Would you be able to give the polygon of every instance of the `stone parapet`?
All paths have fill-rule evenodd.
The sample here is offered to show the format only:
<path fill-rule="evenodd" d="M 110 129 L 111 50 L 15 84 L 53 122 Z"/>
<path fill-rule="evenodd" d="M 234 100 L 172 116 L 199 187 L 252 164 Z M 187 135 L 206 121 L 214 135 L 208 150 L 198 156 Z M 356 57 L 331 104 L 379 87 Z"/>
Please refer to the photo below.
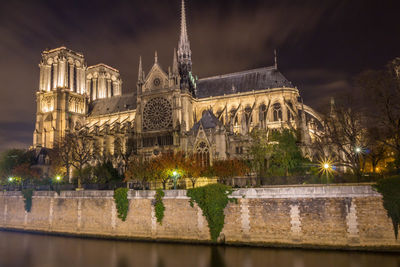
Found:
<path fill-rule="evenodd" d="M 395 239 L 392 224 L 383 205 L 381 196 L 369 185 L 320 185 L 318 186 L 279 186 L 260 188 L 239 189 L 233 192 L 232 197 L 237 198 L 237 203 L 229 203 L 225 210 L 225 224 L 221 235 L 227 244 L 239 244 L 263 246 L 317 247 L 368 250 L 391 250 L 400 251 L 400 242 Z M 157 223 L 153 203 L 155 191 L 138 191 L 130 190 L 128 194 L 129 208 L 127 219 L 124 223 L 118 218 L 112 191 L 62 191 L 60 195 L 54 192 L 34 192 L 31 213 L 24 211 L 24 201 L 21 192 L 0 192 L 0 228 L 27 231 L 34 231 L 47 233 L 141 240 L 162 240 L 204 243 L 211 242 L 207 221 L 198 206 L 191 207 L 185 190 L 167 190 L 163 200 L 165 207 L 165 215 L 161 224 Z"/>

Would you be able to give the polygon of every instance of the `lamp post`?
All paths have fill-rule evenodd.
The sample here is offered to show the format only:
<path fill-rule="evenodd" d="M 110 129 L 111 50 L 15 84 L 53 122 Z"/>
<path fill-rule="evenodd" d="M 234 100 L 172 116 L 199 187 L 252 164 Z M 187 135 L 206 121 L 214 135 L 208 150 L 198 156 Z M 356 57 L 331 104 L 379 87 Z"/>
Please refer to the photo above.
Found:
<path fill-rule="evenodd" d="M 179 177 L 179 174 L 175 169 L 172 174 L 172 177 L 174 186 L 174 190 L 176 190 L 177 185 L 177 181 Z"/>

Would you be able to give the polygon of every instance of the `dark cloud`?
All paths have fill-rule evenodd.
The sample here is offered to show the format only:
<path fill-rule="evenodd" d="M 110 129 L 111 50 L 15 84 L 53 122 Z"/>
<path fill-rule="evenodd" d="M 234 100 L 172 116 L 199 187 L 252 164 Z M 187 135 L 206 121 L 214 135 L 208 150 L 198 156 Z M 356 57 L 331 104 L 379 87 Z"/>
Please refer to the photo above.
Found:
<path fill-rule="evenodd" d="M 350 1 L 297 1 L 283 0 L 277 1 L 245 0 L 188 0 L 187 4 L 189 35 L 192 47 L 195 73 L 200 77 L 271 65 L 273 64 L 273 49 L 278 48 L 280 69 L 299 88 L 306 103 L 318 107 L 327 101 L 330 96 L 351 88 L 351 77 L 365 68 L 376 68 L 397 55 L 400 44 L 400 31 L 397 25 L 396 2 L 378 3 L 358 0 Z M 159 60 L 164 68 L 172 64 L 173 49 L 177 44 L 179 34 L 180 0 L 147 1 L 10 1 L 3 3 L 0 12 L 0 70 L 1 86 L 0 115 L 0 150 L 14 145 L 18 146 L 31 144 L 36 109 L 35 92 L 38 86 L 40 53 L 46 48 L 54 48 L 63 45 L 84 54 L 89 66 L 102 62 L 121 70 L 124 93 L 136 89 L 138 55 L 143 57 L 145 67 L 148 71 L 153 62 L 154 51 L 158 50 Z"/>

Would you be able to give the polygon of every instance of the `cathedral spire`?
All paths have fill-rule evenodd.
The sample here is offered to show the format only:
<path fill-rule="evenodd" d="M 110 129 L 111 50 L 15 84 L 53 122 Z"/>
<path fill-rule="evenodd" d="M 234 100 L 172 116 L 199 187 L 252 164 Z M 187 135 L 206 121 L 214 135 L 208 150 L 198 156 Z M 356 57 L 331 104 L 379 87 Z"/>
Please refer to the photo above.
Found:
<path fill-rule="evenodd" d="M 179 42 L 178 52 L 180 56 L 180 57 L 184 55 L 191 57 L 190 45 L 187 32 L 187 26 L 186 17 L 185 4 L 184 0 L 182 0 L 181 9 L 181 32 Z"/>
<path fill-rule="evenodd" d="M 274 66 L 277 71 L 278 67 L 278 62 L 277 55 L 277 51 L 278 50 L 274 49 Z"/>
<path fill-rule="evenodd" d="M 142 62 L 142 58 L 140 55 L 139 61 L 138 76 L 138 82 L 143 82 L 143 71 Z"/>
<path fill-rule="evenodd" d="M 158 63 L 158 54 L 156 50 L 155 53 L 155 60 L 154 58 L 155 63 Z"/>
<path fill-rule="evenodd" d="M 179 74 L 179 70 L 177 57 L 177 53 L 176 48 L 174 48 L 173 63 L 172 72 L 174 75 L 178 75 Z"/>

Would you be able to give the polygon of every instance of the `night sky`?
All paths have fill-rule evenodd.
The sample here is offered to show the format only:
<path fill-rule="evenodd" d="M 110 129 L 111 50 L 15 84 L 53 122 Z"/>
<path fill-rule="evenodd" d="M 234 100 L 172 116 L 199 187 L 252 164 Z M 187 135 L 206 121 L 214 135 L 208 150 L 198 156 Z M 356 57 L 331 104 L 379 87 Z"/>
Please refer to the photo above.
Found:
<path fill-rule="evenodd" d="M 188 31 L 193 55 L 193 71 L 199 78 L 214 75 L 273 65 L 273 49 L 278 49 L 278 63 L 280 71 L 299 88 L 306 104 L 318 109 L 326 105 L 330 97 L 351 89 L 352 80 L 355 75 L 363 70 L 381 68 L 390 60 L 400 55 L 400 30 L 398 1 L 365 1 L 360 0 L 326 1 L 305 1 L 283 0 L 275 1 L 241 0 L 187 0 Z M 136 89 L 138 58 L 142 55 L 147 74 L 154 60 L 154 51 L 158 50 L 159 63 L 166 69 L 172 64 L 173 50 L 177 45 L 180 26 L 180 0 L 114 1 L 8 1 L 1 4 L 0 11 L 0 71 L 1 85 L 0 112 L 0 151 L 12 147 L 27 147 L 32 144 L 36 108 L 34 94 L 38 87 L 41 52 L 47 48 L 54 48 L 64 45 L 73 50 L 84 53 L 88 66 L 102 62 L 120 70 L 123 82 L 123 92 L 128 93 Z"/>

